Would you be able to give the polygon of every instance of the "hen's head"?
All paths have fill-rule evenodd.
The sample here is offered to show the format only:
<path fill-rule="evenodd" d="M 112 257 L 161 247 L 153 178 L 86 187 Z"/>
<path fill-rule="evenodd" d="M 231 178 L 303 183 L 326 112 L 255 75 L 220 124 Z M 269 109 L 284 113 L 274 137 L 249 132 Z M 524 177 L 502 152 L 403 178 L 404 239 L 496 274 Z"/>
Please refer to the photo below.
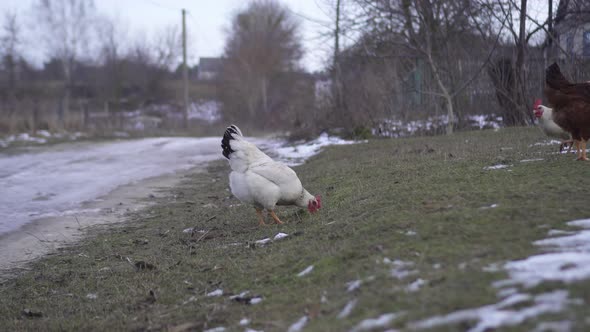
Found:
<path fill-rule="evenodd" d="M 316 195 L 316 196 L 308 201 L 308 210 L 310 213 L 314 213 L 321 208 L 321 197 L 320 195 Z"/>
<path fill-rule="evenodd" d="M 544 110 L 543 104 L 542 106 L 541 103 L 542 103 L 541 99 L 537 99 L 534 104 L 533 107 L 533 111 L 536 118 L 541 118 L 543 114 Z"/>

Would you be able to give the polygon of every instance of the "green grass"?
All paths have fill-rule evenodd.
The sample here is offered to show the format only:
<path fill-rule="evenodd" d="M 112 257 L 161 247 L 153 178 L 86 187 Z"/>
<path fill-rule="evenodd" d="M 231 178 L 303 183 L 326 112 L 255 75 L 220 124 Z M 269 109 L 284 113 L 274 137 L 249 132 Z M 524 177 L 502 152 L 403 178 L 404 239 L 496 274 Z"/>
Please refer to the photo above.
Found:
<path fill-rule="evenodd" d="M 531 242 L 545 237 L 549 228 L 564 228 L 565 221 L 589 217 L 588 198 L 590 163 L 574 162 L 574 156 L 555 155 L 556 146 L 528 146 L 545 138 L 535 129 L 514 128 L 495 131 L 460 133 L 450 136 L 371 141 L 367 144 L 331 147 L 296 170 L 309 192 L 323 194 L 323 210 L 313 215 L 291 208 L 279 208 L 278 215 L 288 223 L 280 226 L 258 227 L 253 207 L 239 206 L 228 190 L 229 167 L 226 162 L 213 163 L 206 173 L 194 173 L 152 207 L 131 216 L 128 222 L 95 230 L 86 241 L 34 263 L 30 272 L 0 285 L 0 326 L 7 330 L 199 330 L 221 326 L 234 330 L 245 330 L 237 324 L 244 316 L 252 320 L 251 328 L 268 331 L 284 331 L 306 313 L 310 318 L 306 331 L 344 331 L 356 325 L 359 321 L 391 312 L 405 312 L 390 327 L 404 328 L 409 321 L 498 302 L 492 282 L 506 277 L 503 272 L 482 272 L 482 268 L 492 263 L 523 258 L 539 251 Z M 247 306 L 224 297 L 206 297 L 207 293 L 221 287 L 226 294 L 247 291 L 264 297 L 262 303 Z M 412 262 L 419 274 L 399 280 L 390 276 L 391 267 L 382 263 L 384 257 Z M 589 283 L 563 285 L 557 283 L 526 291 L 531 293 L 565 288 L 584 301 L 590 301 Z M 570 319 L 577 329 L 583 330 L 589 306 L 575 306 L 551 319 Z M 263 247 L 251 243 L 280 232 L 291 234 L 288 238 Z M 335 318 L 346 303 L 357 297 L 357 306 L 346 319 Z M 430 281 L 418 291 L 410 294 L 403 289 L 418 277 Z M 345 283 L 358 279 L 366 280 L 357 291 L 347 292 Z M 514 165 L 508 170 L 485 171 L 483 167 L 500 163 Z M 144 261 L 154 265 L 155 270 L 137 270 L 130 262 Z M 44 315 L 39 318 L 27 318 L 20 313 L 26 308 Z M 295 275 L 312 264 L 315 270 L 303 278 Z M 208 232 L 191 235 L 181 231 L 189 227 Z M 519 163 L 521 159 L 544 158 L 542 162 Z M 466 329 L 469 325 L 442 327 L 449 330 Z M 86 294 L 97 294 L 97 299 L 88 299 Z M 495 203 L 497 208 L 481 209 Z M 525 326 L 535 328 L 534 320 Z"/>

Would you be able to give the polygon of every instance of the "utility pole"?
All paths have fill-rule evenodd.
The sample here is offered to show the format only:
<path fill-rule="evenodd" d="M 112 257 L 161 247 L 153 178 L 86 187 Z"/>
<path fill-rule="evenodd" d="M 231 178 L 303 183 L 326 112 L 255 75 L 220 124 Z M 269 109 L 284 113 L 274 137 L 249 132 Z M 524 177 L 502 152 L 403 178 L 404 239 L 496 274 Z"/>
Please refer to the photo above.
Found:
<path fill-rule="evenodd" d="M 553 26 L 553 0 L 548 0 L 548 34 L 547 39 L 548 37 L 546 48 L 546 59 L 548 63 L 552 58 L 553 56 L 552 48 L 553 46 L 553 39 L 554 35 Z M 543 67 L 546 68 L 547 66 Z"/>
<path fill-rule="evenodd" d="M 188 75 L 187 60 L 186 23 L 186 10 L 182 8 L 182 33 L 183 55 L 183 63 L 182 67 L 183 75 L 184 100 L 184 110 L 183 119 L 184 121 L 183 126 L 188 129 L 188 116 L 189 108 L 188 85 Z"/>
<path fill-rule="evenodd" d="M 340 61 L 340 37 L 341 29 L 340 24 L 341 16 L 340 12 L 342 3 L 341 0 L 337 0 L 335 4 L 335 15 L 334 38 L 333 70 L 332 77 L 333 81 L 332 83 L 333 91 L 334 106 L 333 104 L 334 109 L 333 112 L 336 117 L 344 115 L 343 104 L 342 87 L 342 83 Z"/>

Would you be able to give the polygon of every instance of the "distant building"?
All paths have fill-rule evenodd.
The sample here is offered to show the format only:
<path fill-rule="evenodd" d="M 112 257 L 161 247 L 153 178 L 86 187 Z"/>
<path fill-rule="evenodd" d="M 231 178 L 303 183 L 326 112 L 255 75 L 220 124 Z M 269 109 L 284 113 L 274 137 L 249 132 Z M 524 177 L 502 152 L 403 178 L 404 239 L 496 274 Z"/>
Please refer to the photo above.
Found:
<path fill-rule="evenodd" d="M 221 73 L 223 65 L 223 59 L 214 57 L 202 57 L 199 59 L 198 74 L 198 80 L 212 80 L 218 78 Z"/>
<path fill-rule="evenodd" d="M 569 56 L 576 57 L 586 57 L 590 58 L 590 2 L 583 0 L 574 0 L 570 1 L 561 1 L 556 14 L 554 31 L 557 36 L 557 41 L 561 50 L 558 52 L 560 58 L 565 58 Z"/>

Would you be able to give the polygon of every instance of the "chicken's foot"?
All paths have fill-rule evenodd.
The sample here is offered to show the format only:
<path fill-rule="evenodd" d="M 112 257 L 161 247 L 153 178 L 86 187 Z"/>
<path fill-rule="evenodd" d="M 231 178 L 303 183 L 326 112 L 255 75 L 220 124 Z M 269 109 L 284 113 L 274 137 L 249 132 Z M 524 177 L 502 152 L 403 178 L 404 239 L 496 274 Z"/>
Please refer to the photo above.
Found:
<path fill-rule="evenodd" d="M 283 224 L 283 223 L 278 217 L 275 213 L 275 212 L 271 210 L 267 210 L 269 211 L 269 213 L 274 220 L 276 224 Z"/>
<path fill-rule="evenodd" d="M 259 226 L 266 226 L 266 224 L 263 217 L 262 210 L 263 209 L 260 209 L 256 208 L 256 212 L 258 216 L 259 220 Z"/>

